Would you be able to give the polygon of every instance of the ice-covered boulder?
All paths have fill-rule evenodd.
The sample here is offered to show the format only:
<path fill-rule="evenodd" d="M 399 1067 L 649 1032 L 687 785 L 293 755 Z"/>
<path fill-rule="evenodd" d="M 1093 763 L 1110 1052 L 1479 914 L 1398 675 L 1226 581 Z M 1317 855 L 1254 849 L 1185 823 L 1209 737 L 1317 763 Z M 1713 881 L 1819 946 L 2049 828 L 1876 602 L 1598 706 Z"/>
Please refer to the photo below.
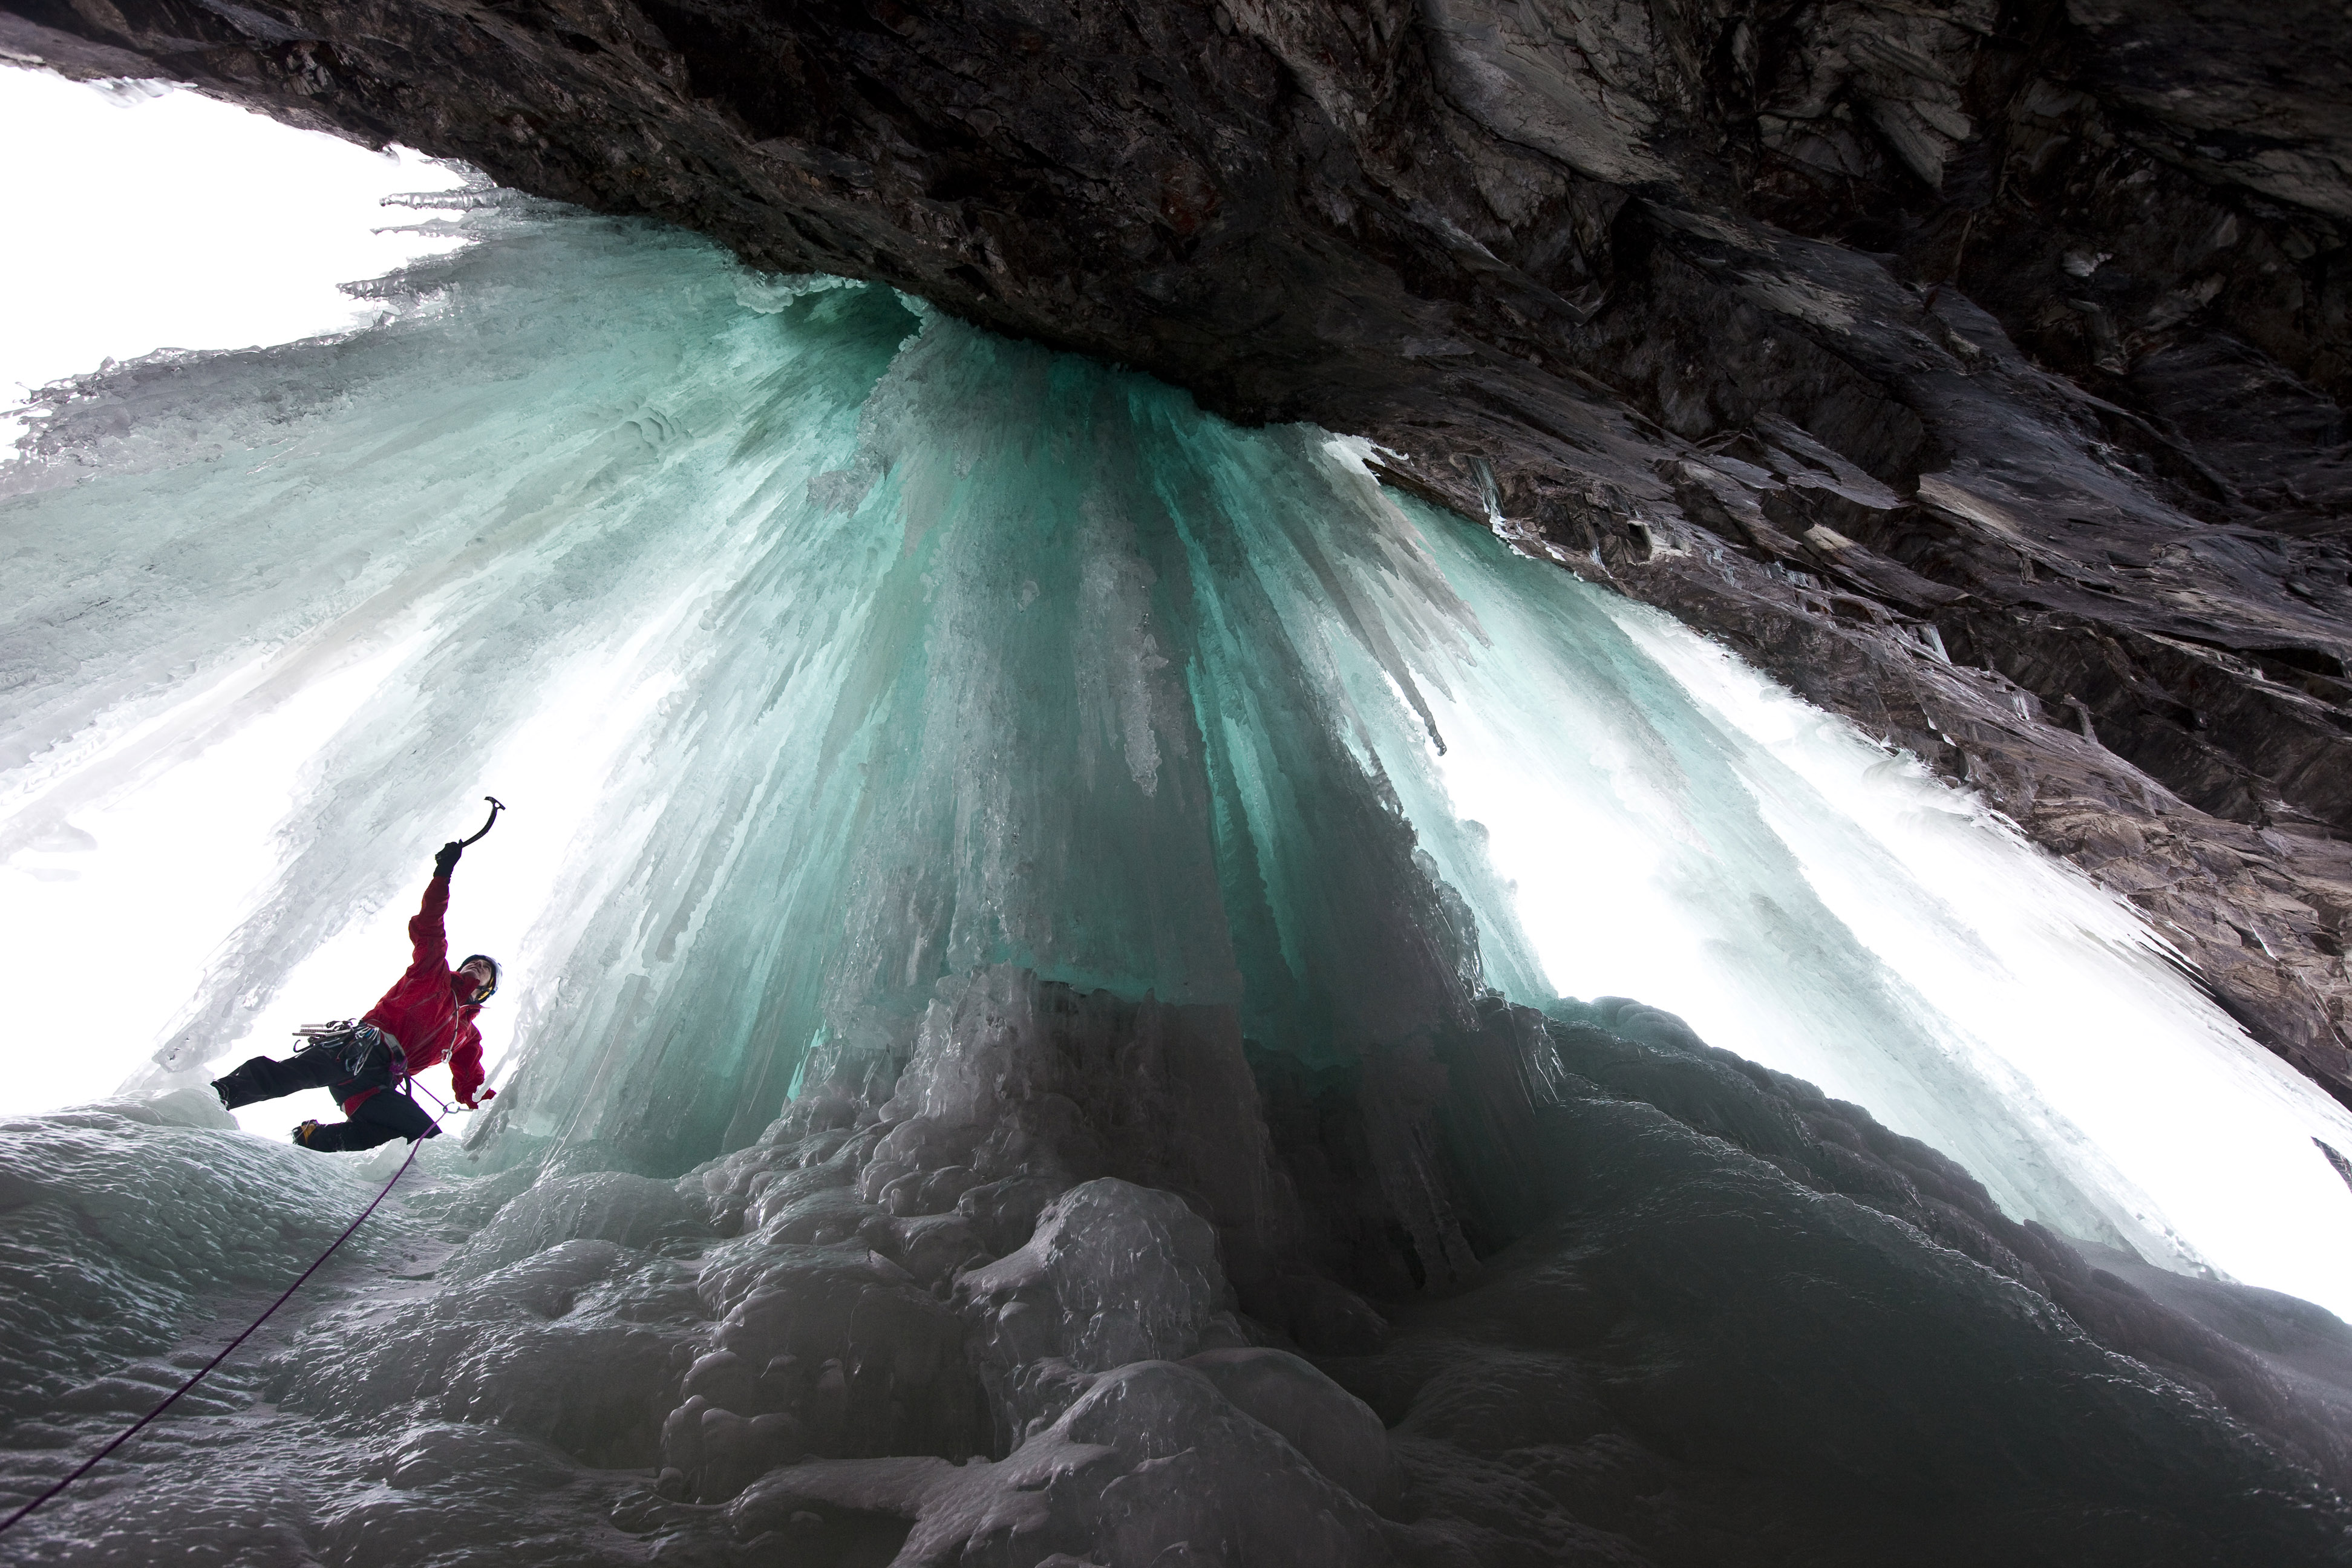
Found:
<path fill-rule="evenodd" d="M 442 1277 L 455 1280 L 480 1277 L 568 1240 L 598 1240 L 637 1250 L 657 1248 L 668 1242 L 710 1238 L 707 1212 L 680 1195 L 674 1184 L 618 1172 L 545 1177 L 505 1205 L 487 1226 L 440 1268 Z"/>
<path fill-rule="evenodd" d="M 663 1415 L 670 1408 L 696 1300 L 690 1270 L 604 1240 L 566 1240 L 486 1275 L 451 1281 L 425 1302 L 355 1307 L 327 1314 L 294 1342 L 272 1393 L 288 1408 L 366 1421 L 396 1412 L 444 1422 L 484 1422 L 539 1438 L 591 1465 L 646 1465 L 656 1459 Z"/>
<path fill-rule="evenodd" d="M 1071 1185 L 1106 1176 L 1191 1194 L 1220 1236 L 1234 1280 L 1246 1297 L 1272 1294 L 1279 1257 L 1298 1231 L 1296 1198 L 1275 1163 L 1234 1008 L 1134 999 L 1042 980 L 1032 970 L 1000 963 L 942 981 L 919 1026 L 910 1059 L 879 1113 L 887 1129 L 861 1175 L 860 1195 L 897 1215 L 922 1215 L 961 1210 L 1009 1247 L 1026 1237 L 1009 1235 L 1003 1215 Z"/>
<path fill-rule="evenodd" d="M 961 1323 L 949 1309 L 889 1261 L 867 1249 L 772 1244 L 761 1247 L 757 1268 L 740 1265 L 704 1281 L 706 1300 L 722 1314 L 680 1386 L 685 1399 L 663 1426 L 663 1463 L 688 1477 L 696 1495 L 715 1500 L 730 1496 L 763 1466 L 745 1470 L 754 1458 L 772 1464 L 805 1455 L 935 1454 L 962 1458 L 987 1443 L 978 1388 L 963 1360 Z"/>
<path fill-rule="evenodd" d="M 1179 1360 L 1204 1350 L 1246 1343 L 1221 1268 L 1213 1229 L 1175 1195 L 1108 1177 L 1076 1186 L 1047 1208 L 1025 1247 L 957 1280 L 957 1300 L 970 1329 L 970 1353 L 991 1394 L 1003 1433 L 1014 1437 L 1055 1418 L 1085 1387 L 1087 1375 L 1145 1360 Z"/>
<path fill-rule="evenodd" d="M 1404 1313 L 1383 1352 L 1325 1364 L 1389 1421 L 1414 1506 L 1400 1548 L 1428 1563 L 1792 1560 L 1757 1544 L 1770 1531 L 1806 1546 L 1797 1560 L 2200 1563 L 2338 1561 L 2344 1517 L 2329 1415 L 2235 1347 L 2115 1278 L 2104 1283 L 2058 1238 L 2009 1220 L 1953 1163 L 1802 1084 L 1705 1047 L 1675 1019 L 1615 1008 L 1624 1037 L 1580 1017 L 1527 1037 L 1545 1100 L 1530 1111 L 1528 1180 L 1551 1217 L 1488 1259 L 1480 1283 Z"/>
<path fill-rule="evenodd" d="M 748 1550 L 787 1546 L 796 1523 L 814 1533 L 834 1510 L 910 1524 L 898 1563 L 964 1563 L 971 1568 L 1038 1568 L 1047 1563 L 1216 1565 L 1220 1568 L 1380 1568 L 1392 1561 L 1380 1519 L 1358 1499 L 1310 1464 L 1290 1442 L 1230 1401 L 1209 1376 L 1193 1368 L 1148 1360 L 1105 1373 L 1058 1418 L 1003 1461 L 886 1460 L 796 1466 L 777 1471 L 748 1489 L 725 1514 L 733 1534 Z"/>
<path fill-rule="evenodd" d="M 1207 1377 L 1234 1405 L 1286 1439 L 1323 1475 L 1375 1510 L 1393 1508 L 1402 1483 L 1385 1427 L 1371 1408 L 1300 1357 L 1277 1349 L 1255 1347 L 1210 1351 L 1186 1359 L 1182 1364 Z"/>
<path fill-rule="evenodd" d="M 661 1420 L 658 1461 L 660 1496 L 720 1503 L 773 1466 L 816 1457 L 920 1454 L 961 1458 L 987 1447 L 989 1425 L 981 1390 L 962 1355 L 963 1324 L 942 1299 L 947 1274 L 987 1256 L 952 1216 L 902 1219 L 859 1197 L 857 1183 L 882 1133 L 869 1109 L 815 1096 L 788 1110 L 755 1143 L 709 1162 L 669 1184 L 624 1184 L 635 1215 L 663 1219 L 652 1234 L 678 1241 L 700 1238 L 672 1404 Z"/>

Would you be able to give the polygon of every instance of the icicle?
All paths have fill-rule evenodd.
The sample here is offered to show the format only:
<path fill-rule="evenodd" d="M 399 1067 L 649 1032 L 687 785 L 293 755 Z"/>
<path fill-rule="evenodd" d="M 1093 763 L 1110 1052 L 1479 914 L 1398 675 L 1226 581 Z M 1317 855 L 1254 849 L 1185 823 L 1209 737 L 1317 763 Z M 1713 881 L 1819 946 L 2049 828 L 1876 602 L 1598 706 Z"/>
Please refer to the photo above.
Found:
<path fill-rule="evenodd" d="M 459 876 L 452 935 L 509 960 L 501 1135 L 593 1149 L 600 1164 L 667 1173 L 753 1138 L 814 1075 L 890 1072 L 941 983 L 997 964 L 1126 996 L 1230 1008 L 1255 1048 L 1337 1067 L 1456 1027 L 1490 986 L 1519 1001 L 1621 993 L 1682 1013 L 1711 1041 L 1812 1079 L 1967 1162 L 2011 1209 L 2085 1237 L 2352 1307 L 2352 1271 L 2308 1238 L 2352 1216 L 2352 1196 L 2312 1141 L 2347 1147 L 2352 1119 L 2256 1049 L 2169 972 L 2131 915 L 1952 794 L 1679 630 L 1374 484 L 1353 448 L 1308 429 L 1234 430 L 1160 384 L 914 311 L 887 289 L 751 278 L 698 240 L 516 202 L 463 220 L 483 243 L 409 281 L 442 304 L 341 343 L 124 367 L 56 407 L 37 458 L 6 471 L 1 828 L 26 947 L 68 975 L 119 911 L 168 905 L 194 944 L 159 933 L 109 1048 L 159 1046 L 148 1082 L 181 1085 L 304 1016 L 352 1011 L 374 994 L 430 853 L 490 790 L 516 810 Z M 131 867 L 116 851 L 177 815 L 180 846 Z M 217 830 L 187 813 L 250 794 Z"/>

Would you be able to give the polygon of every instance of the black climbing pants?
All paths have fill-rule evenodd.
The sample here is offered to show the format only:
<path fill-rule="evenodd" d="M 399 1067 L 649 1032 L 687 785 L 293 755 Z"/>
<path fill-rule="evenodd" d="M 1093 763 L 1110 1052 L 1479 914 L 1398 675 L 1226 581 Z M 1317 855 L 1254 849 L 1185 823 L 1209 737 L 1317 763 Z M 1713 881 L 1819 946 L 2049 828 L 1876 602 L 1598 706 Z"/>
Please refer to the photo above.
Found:
<path fill-rule="evenodd" d="M 350 1152 L 372 1148 L 399 1137 L 413 1142 L 421 1138 L 437 1136 L 440 1131 L 432 1120 L 408 1095 L 387 1087 L 361 1103 L 346 1121 L 321 1124 L 311 1134 L 305 1146 L 323 1152 Z"/>
<path fill-rule="evenodd" d="M 372 1053 L 355 1075 L 341 1054 L 321 1047 L 282 1061 L 257 1056 L 213 1084 L 226 1107 L 232 1109 L 317 1088 L 325 1088 L 339 1103 L 371 1088 L 377 1089 L 343 1121 L 319 1125 L 304 1146 L 327 1152 L 368 1150 L 400 1136 L 412 1142 L 438 1133 L 430 1117 L 405 1094 L 391 1088 L 390 1047 L 383 1045 Z"/>

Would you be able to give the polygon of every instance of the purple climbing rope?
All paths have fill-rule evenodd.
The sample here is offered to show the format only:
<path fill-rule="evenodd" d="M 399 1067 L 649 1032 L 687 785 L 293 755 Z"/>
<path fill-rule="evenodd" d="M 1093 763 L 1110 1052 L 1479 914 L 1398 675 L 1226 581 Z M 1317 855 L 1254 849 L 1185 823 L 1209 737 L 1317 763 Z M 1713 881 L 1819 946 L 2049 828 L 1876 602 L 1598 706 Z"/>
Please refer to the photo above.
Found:
<path fill-rule="evenodd" d="M 413 1163 L 425 1141 L 421 1137 L 413 1142 L 407 1157 L 366 1206 L 278 1298 L 211 1360 L 152 1409 L 63 1479 L 0 1522 L 2 1533 L 60 1494 L 157 1418 L 214 1371 L 299 1290 L 373 1213 Z"/>

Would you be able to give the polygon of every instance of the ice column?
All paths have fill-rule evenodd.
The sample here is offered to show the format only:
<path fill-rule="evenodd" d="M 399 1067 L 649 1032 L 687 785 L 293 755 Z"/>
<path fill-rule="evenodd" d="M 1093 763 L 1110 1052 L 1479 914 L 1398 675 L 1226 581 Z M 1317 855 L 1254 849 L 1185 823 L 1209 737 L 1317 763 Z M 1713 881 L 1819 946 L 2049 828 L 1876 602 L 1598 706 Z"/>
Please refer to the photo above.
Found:
<path fill-rule="evenodd" d="M 1454 1027 L 1478 994 L 1627 994 L 1686 1015 L 1709 1038 L 1818 1080 L 1968 1163 L 2017 1214 L 2352 1306 L 2308 1237 L 2352 1210 L 2309 1137 L 2352 1138 L 2347 1118 L 2242 1037 L 2168 970 L 2130 914 L 1851 729 L 1801 710 L 1695 637 L 1374 485 L 1355 450 L 1312 429 L 1236 430 L 1144 377 L 992 337 L 876 288 L 753 277 L 695 239 L 518 202 L 469 218 L 482 243 L 412 276 L 397 320 L 341 342 L 125 368 L 60 406 L 34 457 L 5 472 L 0 847 L 20 869 L 288 713 L 313 727 L 282 763 L 292 805 L 245 847 L 253 883 L 199 902 L 220 943 L 186 1007 L 155 1022 L 153 1080 L 188 1080 L 337 974 L 336 1011 L 362 1007 L 386 978 L 429 851 L 494 790 L 517 814 L 459 873 L 455 939 L 510 959 L 509 1090 L 483 1137 L 660 1174 L 753 1138 L 806 1072 L 887 1074 L 940 980 L 1000 963 L 1124 995 L 1230 1006 L 1254 1045 L 1333 1069 Z M 2134 1050 L 2167 1068 L 2116 1116 L 2108 1089 Z"/>

